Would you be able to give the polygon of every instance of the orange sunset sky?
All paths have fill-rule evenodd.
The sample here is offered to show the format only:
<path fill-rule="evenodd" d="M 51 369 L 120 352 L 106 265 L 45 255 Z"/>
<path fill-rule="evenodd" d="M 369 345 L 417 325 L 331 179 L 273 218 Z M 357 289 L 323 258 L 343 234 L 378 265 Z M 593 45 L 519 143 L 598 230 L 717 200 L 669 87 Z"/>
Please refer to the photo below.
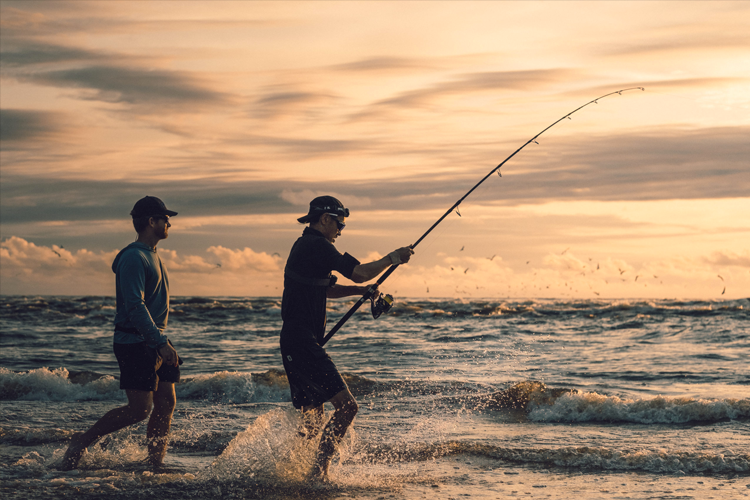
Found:
<path fill-rule="evenodd" d="M 168 268 L 172 295 L 280 296 L 283 268 L 289 249 L 303 228 L 296 222 L 314 196 L 333 193 L 352 211 L 336 247 L 366 261 L 413 242 L 478 180 L 539 131 L 592 98 L 630 86 L 646 88 L 605 98 L 552 128 L 501 168 L 504 177 L 491 177 L 417 247 L 412 263 L 397 270 L 382 289 L 401 297 L 630 299 L 634 298 L 739 299 L 750 295 L 750 2 L 491 2 L 397 2 L 1 1 L 0 6 L 0 294 L 114 295 L 113 257 L 135 237 L 128 214 L 137 198 L 155 195 L 179 213 L 159 251 Z"/>

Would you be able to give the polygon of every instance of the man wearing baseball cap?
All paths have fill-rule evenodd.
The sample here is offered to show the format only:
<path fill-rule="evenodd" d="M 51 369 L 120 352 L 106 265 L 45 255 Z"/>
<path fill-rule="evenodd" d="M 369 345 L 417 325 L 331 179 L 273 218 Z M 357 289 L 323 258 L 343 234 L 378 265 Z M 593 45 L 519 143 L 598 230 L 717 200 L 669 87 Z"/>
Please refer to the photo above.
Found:
<path fill-rule="evenodd" d="M 358 405 L 331 359 L 321 345 L 325 334 L 326 318 L 326 299 L 362 295 L 368 290 L 369 286 L 345 286 L 336 284 L 331 274 L 334 270 L 356 283 L 362 283 L 373 279 L 393 264 L 407 263 L 414 251 L 408 246 L 397 249 L 379 260 L 363 264 L 347 253 L 341 255 L 333 244 L 344 228 L 349 212 L 338 199 L 331 196 L 322 196 L 311 200 L 308 214 L 296 220 L 309 225 L 292 247 L 284 272 L 284 289 L 282 301 L 282 316 L 283 324 L 280 336 L 280 345 L 283 363 L 289 382 L 294 407 L 303 411 L 304 433 L 312 440 L 322 430 L 313 476 L 325 480 L 337 445 L 343 437 L 358 411 Z M 324 422 L 324 402 L 330 402 L 334 407 L 334 412 L 328 423 Z"/>
<path fill-rule="evenodd" d="M 163 332 L 166 326 L 169 308 L 169 284 L 167 272 L 156 250 L 157 242 L 168 237 L 169 218 L 178 214 L 168 209 L 161 199 L 148 195 L 137 202 L 130 213 L 138 238 L 118 253 L 112 265 L 116 278 L 116 314 L 114 324 L 114 352 L 120 368 L 120 388 L 126 391 L 128 405 L 110 410 L 85 433 L 74 435 L 61 463 L 61 468 L 67 470 L 76 468 L 88 447 L 103 436 L 146 419 L 150 415 L 147 430 L 149 464 L 155 468 L 161 467 L 165 455 L 169 431 L 176 402 L 174 383 L 179 381 L 181 360 Z"/>

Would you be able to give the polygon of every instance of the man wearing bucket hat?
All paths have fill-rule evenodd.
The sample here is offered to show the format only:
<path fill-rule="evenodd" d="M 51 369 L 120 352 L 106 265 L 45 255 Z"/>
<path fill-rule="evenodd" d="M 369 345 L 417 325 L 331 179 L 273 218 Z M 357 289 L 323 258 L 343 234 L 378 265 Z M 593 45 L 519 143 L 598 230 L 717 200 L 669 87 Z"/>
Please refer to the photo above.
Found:
<path fill-rule="evenodd" d="M 284 272 L 284 289 L 282 301 L 282 314 L 283 324 L 280 336 L 280 345 L 283 363 L 289 381 L 294 407 L 303 411 L 304 433 L 311 439 L 323 428 L 313 473 L 316 478 L 325 479 L 337 444 L 343 437 L 358 411 L 358 405 L 331 359 L 321 345 L 325 333 L 326 319 L 326 299 L 362 295 L 368 290 L 369 286 L 345 286 L 336 284 L 336 279 L 330 272 L 336 271 L 356 283 L 363 283 L 373 279 L 393 264 L 407 263 L 414 252 L 409 246 L 402 247 L 375 261 L 363 264 L 347 253 L 341 255 L 333 244 L 344 228 L 349 212 L 338 199 L 331 196 L 320 196 L 311 201 L 308 214 L 296 220 L 309 225 L 292 247 Z M 324 402 L 332 403 L 335 412 L 324 426 Z"/>
<path fill-rule="evenodd" d="M 165 456 L 169 430 L 176 401 L 174 383 L 179 381 L 181 360 L 163 332 L 166 326 L 169 308 L 169 285 L 167 273 L 156 250 L 157 242 L 168 237 L 169 218 L 178 214 L 168 209 L 161 199 L 147 195 L 137 202 L 130 214 L 138 237 L 135 241 L 119 252 L 112 265 L 116 278 L 116 313 L 114 323 L 114 352 L 120 368 L 120 388 L 126 391 L 128 405 L 110 410 L 85 433 L 74 435 L 61 463 L 61 468 L 67 470 L 76 468 L 87 447 L 105 435 L 141 421 L 150 416 L 147 429 L 149 465 L 159 468 Z"/>

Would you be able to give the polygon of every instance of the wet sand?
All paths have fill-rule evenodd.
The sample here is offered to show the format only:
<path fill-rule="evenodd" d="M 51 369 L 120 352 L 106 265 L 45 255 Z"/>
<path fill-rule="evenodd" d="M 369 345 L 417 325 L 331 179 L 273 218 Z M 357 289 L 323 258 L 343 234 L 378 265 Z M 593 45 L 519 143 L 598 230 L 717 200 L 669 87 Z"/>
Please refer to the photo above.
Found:
<path fill-rule="evenodd" d="M 364 474 L 360 467 L 336 466 L 332 471 L 331 483 L 324 485 L 293 481 L 284 483 L 249 477 L 239 477 L 233 480 L 200 479 L 177 466 L 163 473 L 154 473 L 147 470 L 122 471 L 105 469 L 72 471 L 40 470 L 37 479 L 6 482 L 0 486 L 0 497 L 5 499 L 76 498 L 91 500 L 106 497 L 113 500 L 153 498 L 174 498 L 204 500 L 223 498 L 278 500 L 315 499 L 328 500 L 361 499 L 368 500 L 409 499 L 459 499 L 466 498 L 497 499 L 516 498 L 576 500 L 601 499 L 663 499 L 730 500 L 750 498 L 750 475 L 745 474 L 723 477 L 660 475 L 639 472 L 615 473 L 521 466 L 498 467 L 497 462 L 466 456 L 452 456 L 420 463 L 401 466 L 370 466 Z"/>

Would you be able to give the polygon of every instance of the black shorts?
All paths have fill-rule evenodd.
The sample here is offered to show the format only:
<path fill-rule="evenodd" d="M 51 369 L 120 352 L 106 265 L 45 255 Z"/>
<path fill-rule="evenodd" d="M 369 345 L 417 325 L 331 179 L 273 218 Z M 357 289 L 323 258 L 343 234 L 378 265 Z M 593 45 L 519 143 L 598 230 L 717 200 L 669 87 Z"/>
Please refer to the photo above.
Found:
<path fill-rule="evenodd" d="M 289 382 L 293 404 L 295 408 L 319 406 L 332 398 L 341 391 L 348 388 L 333 362 L 324 349 L 316 344 L 309 344 L 293 348 L 281 350 L 283 363 Z"/>
<path fill-rule="evenodd" d="M 156 391 L 159 380 L 166 382 L 177 383 L 180 379 L 180 368 L 162 363 L 160 367 L 155 369 L 160 358 L 155 348 L 148 347 L 145 342 L 126 344 L 113 343 L 113 349 L 120 368 L 120 389 L 125 390 Z"/>

